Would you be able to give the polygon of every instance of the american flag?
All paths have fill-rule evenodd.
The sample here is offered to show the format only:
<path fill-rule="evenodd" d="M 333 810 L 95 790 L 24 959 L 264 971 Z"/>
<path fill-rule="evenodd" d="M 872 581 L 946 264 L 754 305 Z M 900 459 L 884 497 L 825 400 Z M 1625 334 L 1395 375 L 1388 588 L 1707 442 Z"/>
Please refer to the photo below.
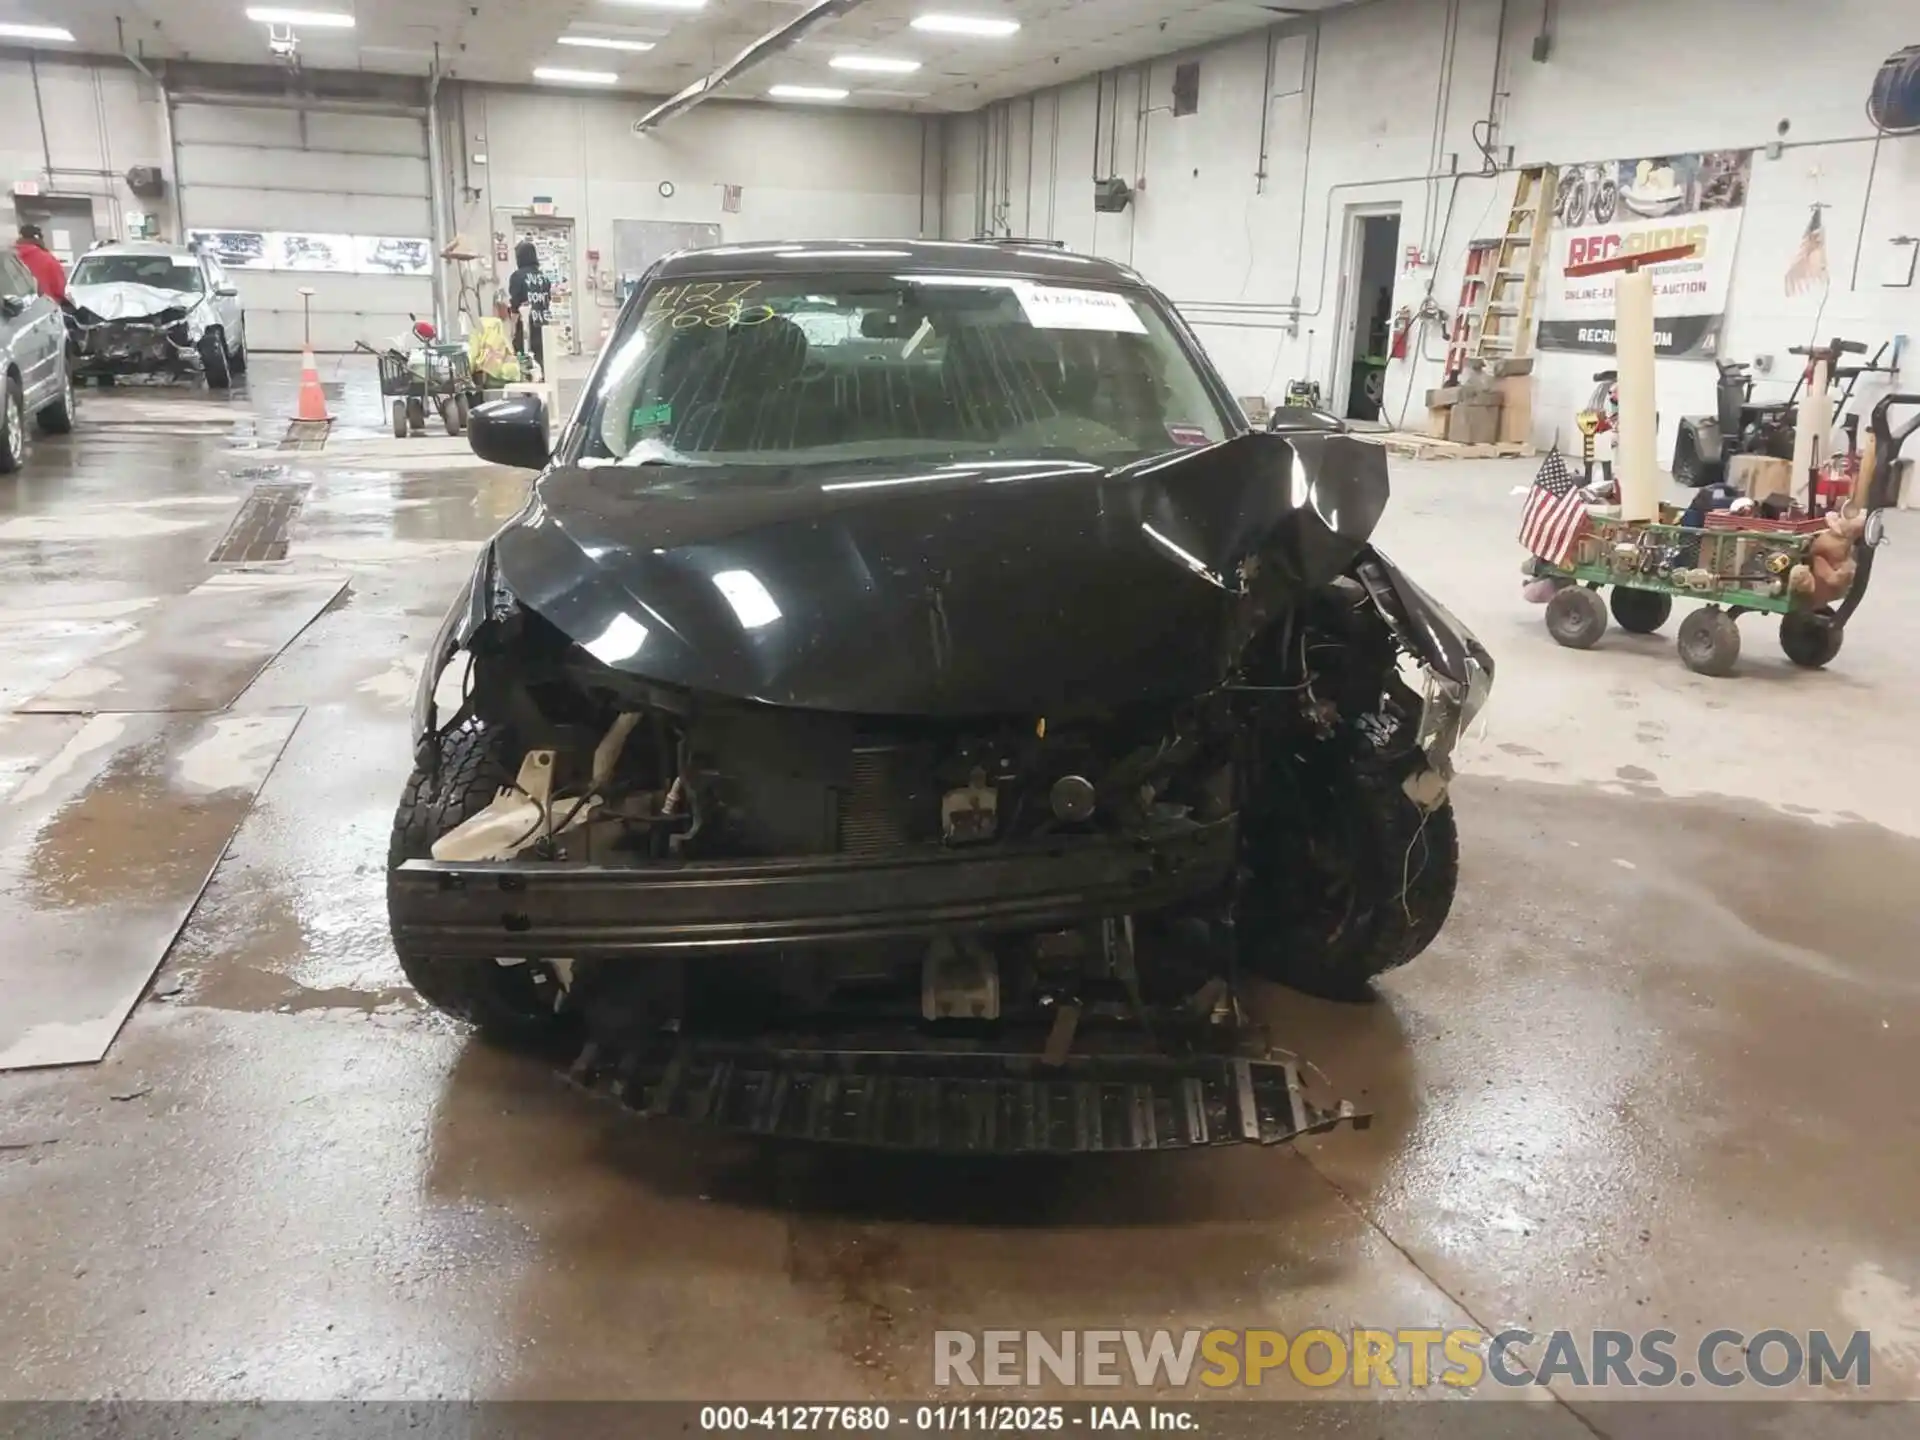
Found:
<path fill-rule="evenodd" d="M 1565 566 L 1575 544 L 1588 525 L 1584 493 L 1557 448 L 1549 452 L 1527 495 L 1519 541 L 1529 552 L 1556 566 Z"/>
<path fill-rule="evenodd" d="M 1791 296 L 1798 295 L 1829 282 L 1828 262 L 1822 217 L 1823 206 L 1817 204 L 1813 207 L 1810 219 L 1794 258 L 1786 274 L 1786 293 Z"/>

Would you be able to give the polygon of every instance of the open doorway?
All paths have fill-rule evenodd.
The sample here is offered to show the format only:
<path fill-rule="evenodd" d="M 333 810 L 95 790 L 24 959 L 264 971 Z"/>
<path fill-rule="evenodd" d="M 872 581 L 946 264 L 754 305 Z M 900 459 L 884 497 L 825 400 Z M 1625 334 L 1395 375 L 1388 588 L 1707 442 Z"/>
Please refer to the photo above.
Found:
<path fill-rule="evenodd" d="M 61 195 L 43 195 L 32 197 L 15 196 L 16 224 L 37 223 L 46 237 L 46 246 L 69 270 L 75 261 L 93 248 L 96 237 L 93 199 L 83 196 Z"/>
<path fill-rule="evenodd" d="M 1341 339 L 1347 389 L 1343 414 L 1350 419 L 1373 421 L 1383 418 L 1384 384 L 1389 353 L 1394 287 L 1399 249 L 1400 216 L 1397 205 L 1390 210 L 1357 210 L 1351 217 L 1348 263 L 1347 313 Z"/>

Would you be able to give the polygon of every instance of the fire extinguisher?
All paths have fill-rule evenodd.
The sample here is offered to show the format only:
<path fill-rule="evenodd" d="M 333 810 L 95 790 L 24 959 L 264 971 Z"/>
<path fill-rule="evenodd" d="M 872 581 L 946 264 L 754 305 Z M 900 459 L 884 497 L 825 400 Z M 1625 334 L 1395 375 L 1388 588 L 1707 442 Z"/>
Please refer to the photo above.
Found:
<path fill-rule="evenodd" d="M 1393 320 L 1391 336 L 1390 353 L 1392 359 L 1405 361 L 1408 357 L 1410 334 L 1414 318 L 1412 310 L 1406 306 L 1401 306 Z"/>

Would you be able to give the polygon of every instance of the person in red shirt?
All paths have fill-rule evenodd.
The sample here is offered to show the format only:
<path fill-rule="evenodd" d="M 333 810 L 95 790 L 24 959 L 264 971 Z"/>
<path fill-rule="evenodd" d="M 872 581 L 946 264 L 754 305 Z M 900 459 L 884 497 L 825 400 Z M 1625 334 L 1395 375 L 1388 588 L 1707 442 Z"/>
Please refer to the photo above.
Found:
<path fill-rule="evenodd" d="M 65 271 L 59 259 L 45 248 L 43 233 L 36 224 L 21 224 L 15 248 L 18 256 L 32 274 L 41 294 L 61 305 L 65 304 L 67 296 Z"/>

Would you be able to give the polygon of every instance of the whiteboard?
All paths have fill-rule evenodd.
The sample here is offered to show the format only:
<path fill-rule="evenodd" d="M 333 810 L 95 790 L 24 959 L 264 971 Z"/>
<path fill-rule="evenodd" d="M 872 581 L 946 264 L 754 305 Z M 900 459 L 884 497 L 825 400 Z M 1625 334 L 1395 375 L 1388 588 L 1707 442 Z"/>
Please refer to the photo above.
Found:
<path fill-rule="evenodd" d="M 722 243 L 722 228 L 715 223 L 630 219 L 615 219 L 613 223 L 613 260 L 617 284 L 623 292 L 663 256 L 679 250 L 716 247 Z"/>

